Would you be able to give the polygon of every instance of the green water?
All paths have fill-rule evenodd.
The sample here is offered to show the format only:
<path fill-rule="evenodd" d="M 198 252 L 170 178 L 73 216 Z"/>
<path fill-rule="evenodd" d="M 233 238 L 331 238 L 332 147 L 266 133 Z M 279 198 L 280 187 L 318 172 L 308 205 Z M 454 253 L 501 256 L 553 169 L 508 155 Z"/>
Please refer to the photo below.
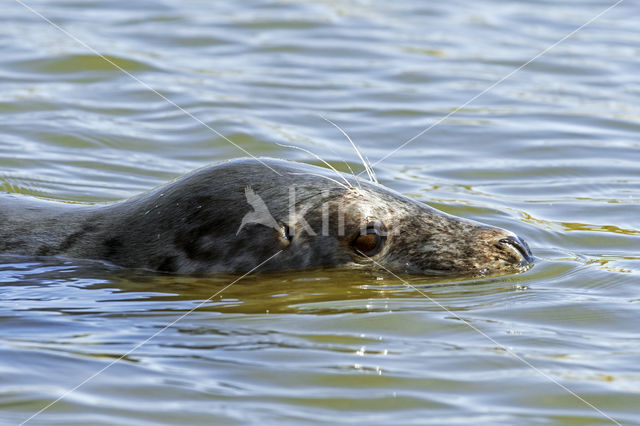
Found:
<path fill-rule="evenodd" d="M 237 278 L 166 276 L 79 260 L 0 256 L 0 424 L 19 424 L 64 394 L 62 398 L 27 424 L 93 425 L 122 424 L 589 424 L 640 424 L 640 76 L 640 5 L 627 0 L 470 103 L 465 103 L 608 7 L 614 1 L 408 1 L 346 0 L 214 1 L 25 0 L 27 4 L 94 50 L 77 42 L 15 0 L 4 0 L 0 6 L 0 189 L 63 201 L 100 202 L 124 199 L 208 163 L 246 155 L 219 134 L 253 154 L 317 163 L 309 154 L 275 145 L 295 143 L 344 169 L 344 158 L 359 172 L 363 169 L 346 139 L 320 115 L 339 123 L 370 158 L 383 184 L 445 211 L 512 230 L 526 238 L 538 260 L 533 269 L 513 276 L 461 281 L 412 277 L 413 290 L 391 276 L 353 271 L 317 271 L 247 276 L 163 332 L 165 327 Z M 434 125 L 402 149 L 377 163 L 401 144 Z M 191 117 L 143 85 L 141 81 L 189 112 Z"/>

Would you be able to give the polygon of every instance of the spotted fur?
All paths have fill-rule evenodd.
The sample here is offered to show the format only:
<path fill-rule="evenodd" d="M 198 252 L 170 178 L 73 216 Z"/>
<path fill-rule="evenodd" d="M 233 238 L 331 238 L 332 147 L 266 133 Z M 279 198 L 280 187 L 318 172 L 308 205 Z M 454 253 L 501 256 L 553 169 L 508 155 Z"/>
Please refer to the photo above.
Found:
<path fill-rule="evenodd" d="M 261 270 L 289 270 L 335 266 L 377 268 L 387 268 L 392 271 L 425 274 L 484 275 L 516 272 L 530 264 L 533 258 L 526 244 L 511 232 L 446 214 L 375 183 L 355 182 L 355 177 L 345 176 L 338 181 L 333 170 L 276 159 L 239 159 L 203 168 L 149 192 L 118 203 L 102 205 L 83 205 L 54 202 L 23 196 L 6 194 L 0 197 L 0 252 L 25 255 L 99 259 L 126 267 L 143 268 L 175 273 L 246 272 L 277 252 L 282 251 L 263 266 Z M 351 245 L 362 226 L 372 221 L 382 222 L 387 234 L 386 241 L 380 252 L 369 258 L 359 253 Z M 251 211 L 244 194 L 247 187 L 259 195 L 282 230 L 260 224 L 248 224 L 238 231 L 244 214 Z M 297 216 L 289 214 L 290 188 L 295 188 Z"/>

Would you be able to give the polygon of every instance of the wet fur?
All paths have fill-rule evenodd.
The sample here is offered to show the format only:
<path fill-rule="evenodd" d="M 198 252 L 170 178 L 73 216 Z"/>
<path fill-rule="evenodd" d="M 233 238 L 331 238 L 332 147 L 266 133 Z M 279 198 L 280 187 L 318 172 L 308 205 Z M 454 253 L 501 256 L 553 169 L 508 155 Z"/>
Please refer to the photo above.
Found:
<path fill-rule="evenodd" d="M 239 159 L 203 168 L 146 193 L 121 202 L 103 205 L 83 205 L 46 201 L 26 196 L 5 194 L 0 197 L 0 252 L 34 256 L 58 256 L 104 260 L 122 266 L 183 273 L 206 272 L 246 272 L 281 249 L 280 254 L 263 266 L 260 270 L 280 270 L 338 266 L 372 267 L 376 261 L 393 271 L 429 274 L 477 275 L 516 272 L 528 263 L 514 248 L 498 243 L 502 239 L 514 235 L 508 231 L 448 215 L 374 183 L 356 182 L 353 177 L 346 177 L 349 187 L 334 181 L 336 173 L 320 167 L 274 159 Z M 294 236 L 287 239 L 272 228 L 257 224 L 248 225 L 236 234 L 244 214 L 251 211 L 243 190 L 250 186 L 264 201 L 277 222 L 288 225 Z M 350 245 L 362 225 L 372 219 L 381 220 L 389 233 L 382 251 L 371 259 L 358 255 Z M 302 230 L 299 223 L 289 223 L 289 186 L 296 186 L 298 211 L 307 210 L 305 219 L 318 235 L 312 236 Z M 322 219 L 320 212 L 323 202 L 329 205 L 329 235 L 321 235 Z M 338 235 L 338 213 L 341 208 L 345 213 L 345 235 Z M 267 163 L 278 175 L 259 162 Z"/>

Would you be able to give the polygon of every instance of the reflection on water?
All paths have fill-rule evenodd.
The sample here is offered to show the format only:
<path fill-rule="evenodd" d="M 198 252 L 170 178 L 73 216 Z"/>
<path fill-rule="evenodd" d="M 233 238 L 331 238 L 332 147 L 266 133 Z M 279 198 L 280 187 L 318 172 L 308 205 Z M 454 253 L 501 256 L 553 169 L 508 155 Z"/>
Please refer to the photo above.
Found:
<path fill-rule="evenodd" d="M 539 261 L 524 274 L 477 280 L 407 277 L 410 286 L 380 272 L 327 270 L 250 275 L 208 300 L 237 277 L 161 275 L 80 260 L 0 257 L 0 422 L 16 425 L 116 359 L 124 358 L 32 420 L 31 424 L 279 424 L 367 422 L 381 424 L 454 424 L 607 423 L 607 418 L 539 373 L 543 372 L 621 423 L 638 424 L 637 404 L 640 387 L 638 319 L 640 148 L 637 136 L 640 129 L 637 4 L 625 1 L 532 63 L 459 110 L 470 99 L 609 6 L 609 2 L 402 2 L 359 1 L 129 2 L 99 0 L 90 2 L 26 2 L 118 65 L 194 115 L 193 119 L 15 2 L 5 2 L 0 19 L 0 189 L 67 202 L 100 202 L 124 199 L 207 163 L 245 155 L 197 120 L 202 121 L 253 154 L 319 163 L 302 151 L 285 149 L 275 143 L 296 144 L 317 153 L 341 171 L 364 171 L 348 141 L 319 115 L 339 123 L 374 163 L 429 126 L 439 124 L 375 167 L 381 183 L 444 211 L 509 229 L 526 238 Z M 131 353 L 134 346 L 163 331 Z M 175 325 L 162 329 L 198 306 Z"/>

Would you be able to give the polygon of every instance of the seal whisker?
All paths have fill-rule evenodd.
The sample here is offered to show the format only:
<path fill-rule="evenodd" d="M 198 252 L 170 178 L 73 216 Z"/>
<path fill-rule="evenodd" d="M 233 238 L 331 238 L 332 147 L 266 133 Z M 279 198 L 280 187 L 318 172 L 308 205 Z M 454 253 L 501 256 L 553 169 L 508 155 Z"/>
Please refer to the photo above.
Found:
<path fill-rule="evenodd" d="M 379 184 L 379 182 L 376 175 L 372 165 L 366 154 L 365 153 L 365 158 L 368 164 L 373 178 L 373 182 L 377 184 Z"/>
<path fill-rule="evenodd" d="M 359 180 L 357 176 L 354 172 L 349 163 L 345 160 L 343 160 L 343 163 L 346 165 L 354 179 L 355 179 L 356 183 L 357 184 L 359 189 L 362 190 L 362 187 Z"/>
<path fill-rule="evenodd" d="M 333 178 L 319 174 L 314 173 L 298 172 L 291 172 L 288 174 L 295 175 L 308 175 L 321 177 L 331 181 L 343 187 L 348 190 L 353 189 L 354 189 L 354 187 L 350 185 L 351 186 L 347 186 Z"/>
<path fill-rule="evenodd" d="M 357 146 L 354 142 L 344 130 L 338 125 L 324 116 L 320 115 L 320 117 L 337 128 L 347 139 L 351 144 L 358 156 L 362 162 L 370 181 L 373 182 L 378 183 L 374 173 L 370 165 L 366 162 Z"/>
<path fill-rule="evenodd" d="M 289 148 L 297 149 L 307 153 L 313 156 L 326 165 L 339 177 L 345 182 L 347 186 L 352 188 L 353 186 L 338 170 L 329 163 L 323 159 L 318 155 L 307 149 L 297 146 L 278 143 L 276 141 L 276 145 Z"/>

